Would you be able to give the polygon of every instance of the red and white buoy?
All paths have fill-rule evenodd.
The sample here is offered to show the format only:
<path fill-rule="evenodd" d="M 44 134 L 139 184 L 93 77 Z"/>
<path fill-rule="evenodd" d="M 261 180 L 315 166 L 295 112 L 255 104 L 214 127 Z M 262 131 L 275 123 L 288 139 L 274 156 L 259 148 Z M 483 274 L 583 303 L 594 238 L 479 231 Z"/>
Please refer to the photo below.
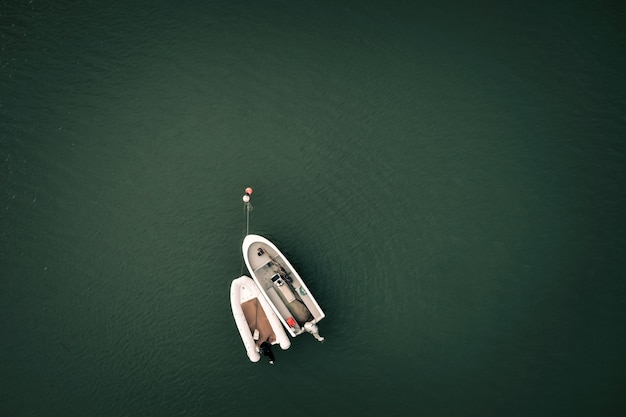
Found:
<path fill-rule="evenodd" d="M 250 201 L 250 196 L 253 192 L 253 190 L 250 186 L 245 189 L 245 193 L 243 197 L 243 202 L 245 203 L 249 203 Z"/>

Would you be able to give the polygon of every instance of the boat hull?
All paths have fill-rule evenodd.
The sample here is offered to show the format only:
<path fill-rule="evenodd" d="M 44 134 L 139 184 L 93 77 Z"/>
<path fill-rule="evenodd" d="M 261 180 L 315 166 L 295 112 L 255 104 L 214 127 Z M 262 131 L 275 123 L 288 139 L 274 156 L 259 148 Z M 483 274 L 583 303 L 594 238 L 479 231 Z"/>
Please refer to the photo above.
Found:
<path fill-rule="evenodd" d="M 325 316 L 323 311 L 295 269 L 280 250 L 271 242 L 262 236 L 250 234 L 245 237 L 242 246 L 243 256 L 247 267 L 251 275 L 261 292 L 276 314 L 283 326 L 292 337 L 303 333 L 305 324 L 313 324 L 322 320 Z"/>
<path fill-rule="evenodd" d="M 273 345 L 277 344 L 284 350 L 288 349 L 291 343 L 279 319 L 259 289 L 254 280 L 247 276 L 242 276 L 232 281 L 230 292 L 232 313 L 249 359 L 253 362 L 259 361 L 261 357 L 259 350 L 261 343 L 267 341 Z M 255 329 L 258 336 L 255 341 Z"/>

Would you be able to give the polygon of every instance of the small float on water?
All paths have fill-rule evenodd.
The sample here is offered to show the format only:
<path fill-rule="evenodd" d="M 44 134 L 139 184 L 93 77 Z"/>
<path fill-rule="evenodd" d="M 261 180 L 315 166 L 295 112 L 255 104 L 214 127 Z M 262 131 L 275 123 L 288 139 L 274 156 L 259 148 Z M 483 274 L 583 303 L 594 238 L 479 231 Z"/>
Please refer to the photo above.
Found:
<path fill-rule="evenodd" d="M 282 324 L 292 337 L 299 335 L 305 332 L 311 333 L 318 341 L 324 341 L 323 337 L 319 335 L 316 323 L 322 320 L 325 316 L 323 311 L 295 269 L 279 249 L 269 240 L 261 236 L 249 233 L 243 240 L 242 249 L 244 260 L 249 271 L 260 291 L 268 302 Z"/>
<path fill-rule="evenodd" d="M 267 356 L 270 364 L 274 364 L 274 356 L 270 346 L 277 344 L 284 350 L 289 349 L 291 342 L 274 311 L 260 291 L 256 283 L 249 277 L 244 275 L 232 281 L 230 293 L 232 312 L 249 359 L 253 362 L 258 362 L 262 355 Z"/>

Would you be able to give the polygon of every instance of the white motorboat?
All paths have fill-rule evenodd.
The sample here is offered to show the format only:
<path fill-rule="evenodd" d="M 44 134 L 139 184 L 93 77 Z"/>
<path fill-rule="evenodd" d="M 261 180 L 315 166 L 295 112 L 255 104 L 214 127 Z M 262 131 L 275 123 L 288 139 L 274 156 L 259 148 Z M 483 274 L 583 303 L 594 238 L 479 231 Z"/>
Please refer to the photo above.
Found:
<path fill-rule="evenodd" d="M 290 335 L 294 337 L 306 331 L 310 333 L 319 341 L 325 340 L 318 333 L 317 323 L 323 319 L 325 315 L 321 308 L 295 269 L 281 252 L 272 242 L 261 236 L 252 234 L 248 234 L 244 239 L 242 246 L 243 256 L 247 267 L 252 277 L 276 314 L 278 318 Z"/>
<path fill-rule="evenodd" d="M 274 360 L 271 345 L 278 344 L 284 351 L 290 347 L 291 342 L 284 330 L 282 324 L 254 281 L 249 276 L 242 276 L 232 281 L 230 291 L 232 312 L 248 356 L 253 363 L 260 360 L 262 354 L 269 357 L 269 362 L 273 364 Z"/>

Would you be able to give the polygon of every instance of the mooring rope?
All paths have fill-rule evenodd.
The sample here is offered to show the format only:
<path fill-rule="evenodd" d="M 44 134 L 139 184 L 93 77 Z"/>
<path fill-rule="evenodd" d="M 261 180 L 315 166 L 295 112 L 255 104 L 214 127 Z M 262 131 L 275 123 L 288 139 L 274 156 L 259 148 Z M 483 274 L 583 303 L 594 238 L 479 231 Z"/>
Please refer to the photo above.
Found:
<path fill-rule="evenodd" d="M 247 209 L 247 207 L 245 203 L 244 205 L 244 220 L 243 235 L 242 240 L 247 236 L 249 229 L 249 212 Z"/>
<path fill-rule="evenodd" d="M 244 206 L 246 213 L 246 237 L 249 233 L 249 219 L 250 215 L 249 214 L 252 209 L 252 207 L 250 203 L 248 202 L 249 203 L 245 203 Z"/>
<path fill-rule="evenodd" d="M 249 213 L 247 209 L 247 204 L 244 203 L 244 227 L 242 241 L 247 236 L 249 220 Z M 241 265 L 240 276 L 242 276 L 244 272 L 245 265 L 243 257 L 241 259 Z"/>
<path fill-rule="evenodd" d="M 242 242 L 249 233 L 249 229 L 250 211 L 252 210 L 252 206 L 249 201 L 245 202 L 244 203 L 244 224 Z M 242 257 L 241 271 L 239 275 L 243 275 L 245 265 Z"/>

